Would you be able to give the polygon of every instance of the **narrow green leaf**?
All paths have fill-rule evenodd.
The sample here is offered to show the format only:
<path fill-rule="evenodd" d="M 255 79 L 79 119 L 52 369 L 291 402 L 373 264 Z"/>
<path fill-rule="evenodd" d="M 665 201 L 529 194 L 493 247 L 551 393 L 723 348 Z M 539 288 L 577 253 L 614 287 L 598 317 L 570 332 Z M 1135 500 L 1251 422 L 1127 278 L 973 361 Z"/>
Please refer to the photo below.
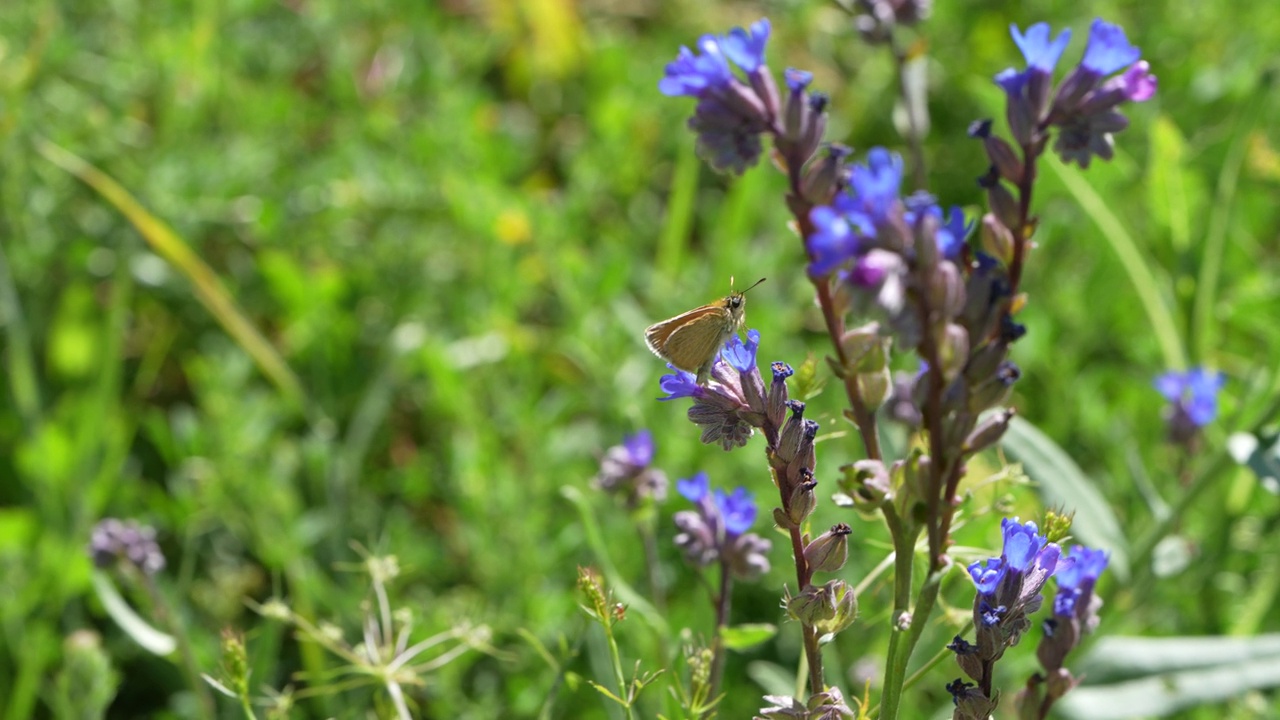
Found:
<path fill-rule="evenodd" d="M 1171 309 L 1161 294 L 1161 284 L 1157 283 L 1148 260 L 1139 248 L 1136 241 L 1092 185 L 1085 180 L 1081 171 L 1055 160 L 1042 164 L 1054 172 L 1102 232 L 1105 239 L 1119 259 L 1147 316 L 1152 331 L 1155 335 L 1162 353 L 1162 365 L 1168 368 L 1186 368 L 1186 357 Z"/>
<path fill-rule="evenodd" d="M 1165 716 L 1193 706 L 1222 702 L 1252 691 L 1280 687 L 1280 635 L 1272 634 L 1253 638 L 1102 638 L 1078 669 L 1092 680 L 1107 677 L 1140 676 L 1120 683 L 1082 685 L 1070 693 L 1057 706 L 1060 717 L 1096 720 Z"/>
<path fill-rule="evenodd" d="M 1022 463 L 1025 472 L 1035 482 L 1035 486 L 1045 505 L 1059 505 L 1069 512 L 1076 512 L 1071 534 L 1083 544 L 1111 552 L 1109 568 L 1123 581 L 1129 578 L 1128 545 L 1119 522 L 1105 499 L 1085 473 L 1062 448 L 1028 421 L 1015 416 L 1002 440 L 1002 445 L 1008 454 Z"/>
<path fill-rule="evenodd" d="M 744 650 L 767 641 L 776 635 L 778 629 L 775 625 L 764 623 L 746 624 L 724 628 L 720 634 L 726 648 L 733 650 Z"/>
<path fill-rule="evenodd" d="M 48 141 L 40 141 L 37 146 L 40 153 L 53 164 L 75 176 L 88 185 L 127 219 L 155 252 L 172 265 L 190 282 L 198 300 L 231 337 L 255 362 L 263 373 L 300 409 L 307 409 L 306 396 L 299 380 L 283 359 L 240 309 L 215 272 L 163 221 L 151 213 L 114 179 L 76 155 Z"/>
<path fill-rule="evenodd" d="M 104 574 L 95 570 L 92 574 L 92 582 L 96 592 L 104 608 L 118 626 L 143 648 L 156 655 L 166 656 L 174 652 L 177 646 L 175 638 L 153 627 L 140 617 L 119 594 L 111 580 Z"/>

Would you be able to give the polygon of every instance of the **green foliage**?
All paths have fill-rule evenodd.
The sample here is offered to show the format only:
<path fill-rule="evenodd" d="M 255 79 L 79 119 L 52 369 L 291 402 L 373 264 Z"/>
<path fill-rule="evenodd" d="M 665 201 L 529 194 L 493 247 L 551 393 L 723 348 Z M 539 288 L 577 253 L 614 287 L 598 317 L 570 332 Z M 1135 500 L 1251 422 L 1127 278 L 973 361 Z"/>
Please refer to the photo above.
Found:
<path fill-rule="evenodd" d="M 674 499 L 659 511 L 655 599 L 640 537 L 621 508 L 589 490 L 599 452 L 639 426 L 655 429 L 658 465 L 677 478 L 706 469 L 717 486 L 754 483 L 768 497 L 757 445 L 732 454 L 700 445 L 679 404 L 654 403 L 662 367 L 645 349 L 640 332 L 650 322 L 724 294 L 729 276 L 770 278 L 753 292 L 747 326 L 763 331 L 762 362 L 826 353 L 777 174 L 761 168 L 737 180 L 710 176 L 693 155 L 684 102 L 660 98 L 654 85 L 678 46 L 768 13 L 777 33 L 771 61 L 811 69 L 832 99 L 834 135 L 859 148 L 902 145 L 892 122 L 893 60 L 864 43 L 830 3 L 771 3 L 762 8 L 698 3 L 444 2 L 34 0 L 7 4 L 0 22 L 0 448 L 0 716 L 14 717 L 199 717 L 202 673 L 219 680 L 224 629 L 243 636 L 253 711 L 307 717 L 394 716 L 387 693 L 340 676 L 355 664 L 319 641 L 330 629 L 296 635 L 248 606 L 283 597 L 293 619 L 329 618 L 338 637 L 364 637 L 372 588 L 342 569 L 359 560 L 352 540 L 399 561 L 394 607 L 413 610 L 408 645 L 463 627 L 491 627 L 494 636 L 403 683 L 406 705 L 419 717 L 619 717 L 590 684 L 617 689 L 608 645 L 578 609 L 577 566 L 594 565 L 629 614 L 611 628 L 626 677 L 660 685 L 638 699 L 637 717 L 681 717 L 680 669 L 644 676 L 676 664 L 681 628 L 707 633 L 715 614 L 670 540 Z M 1074 528 L 1131 548 L 1132 578 L 1103 586 L 1105 635 L 1251 635 L 1280 629 L 1280 500 L 1224 453 L 1230 431 L 1263 432 L 1280 389 L 1279 254 L 1280 139 L 1273 132 L 1280 10 L 1260 3 L 1244 24 L 1231 7 L 1212 3 L 992 3 L 939 3 L 921 32 L 929 55 L 931 188 L 945 203 L 980 204 L 981 149 L 962 135 L 969 120 L 1001 112 L 991 75 L 1018 60 L 1005 28 L 1042 19 L 1082 34 L 1094 13 L 1125 25 L 1161 80 L 1156 101 L 1133 109 L 1113 162 L 1092 168 L 1083 181 L 1055 166 L 1036 191 L 1040 222 L 1028 275 L 1027 337 L 1013 351 L 1024 372 L 1013 400 L 1048 464 L 1018 455 L 1050 504 L 1077 511 Z M 816 394 L 829 369 L 814 359 L 802 393 L 821 426 L 818 526 L 853 525 L 846 578 L 860 587 L 858 623 L 824 648 L 830 677 L 852 698 L 882 675 L 892 606 L 884 527 L 827 502 L 839 467 L 860 457 L 836 393 Z M 772 574 L 736 591 L 724 698 L 696 697 L 725 718 L 746 717 L 783 686 L 802 651 L 777 602 L 788 573 L 778 541 Z M 111 515 L 154 524 L 169 562 L 153 594 L 123 582 L 118 600 L 188 644 L 196 682 L 180 651 L 156 657 L 113 621 L 84 549 L 94 522 Z M 1224 412 L 1189 465 L 1165 444 L 1153 374 L 1186 361 L 1227 371 Z M 995 481 L 975 484 L 957 530 L 958 550 L 995 544 L 1000 513 L 1037 515 L 1037 493 Z M 965 621 L 969 581 L 956 571 L 941 578 L 940 621 L 926 630 L 908 673 L 916 673 Z M 904 717 L 947 711 L 950 659 L 909 683 Z M 1241 681 L 1235 691 L 1194 699 L 1228 703 L 1227 718 L 1267 717 L 1266 683 Z M 1169 531 L 1194 557 L 1175 577 L 1149 571 L 1152 552 Z M 1176 699 L 1187 717 L 1220 718 L 1225 712 Z M 219 718 L 244 716 L 241 700 L 217 696 Z"/>

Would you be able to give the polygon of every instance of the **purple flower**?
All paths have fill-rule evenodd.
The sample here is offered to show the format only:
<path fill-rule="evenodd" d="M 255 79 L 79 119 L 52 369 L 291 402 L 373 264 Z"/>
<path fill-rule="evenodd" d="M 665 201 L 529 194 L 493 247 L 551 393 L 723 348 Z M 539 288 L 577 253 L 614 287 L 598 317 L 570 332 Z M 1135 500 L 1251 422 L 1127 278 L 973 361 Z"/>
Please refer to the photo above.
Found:
<path fill-rule="evenodd" d="M 1080 65 L 1100 76 L 1106 76 L 1136 62 L 1140 56 L 1140 50 L 1129 43 L 1122 28 L 1099 19 L 1094 20 L 1084 55 Z"/>
<path fill-rule="evenodd" d="M 975 561 L 968 566 L 968 570 L 979 593 L 983 595 L 990 595 L 994 593 L 1005 574 L 1005 566 L 1000 558 L 991 558 L 985 561 Z"/>
<path fill-rule="evenodd" d="M 957 258 L 966 238 L 973 227 L 973 223 L 966 223 L 963 211 L 959 206 L 952 206 L 949 219 L 944 217 L 943 210 L 929 193 L 916 193 L 906 200 L 907 209 L 905 217 L 908 224 L 916 226 L 927 217 L 934 217 L 938 224 L 935 237 L 938 250 L 942 257 L 953 260 Z"/>
<path fill-rule="evenodd" d="M 687 95 L 701 98 L 708 91 L 725 87 L 732 82 L 733 76 L 722 50 L 715 37 L 711 35 L 703 35 L 697 43 L 703 54 L 696 55 L 686 47 L 681 47 L 677 59 L 666 65 L 665 76 L 659 83 L 659 89 L 664 95 L 671 96 Z"/>
<path fill-rule="evenodd" d="M 848 217 L 827 206 L 821 206 L 813 209 L 810 214 L 810 219 L 816 230 L 808 239 L 808 248 L 811 259 L 808 273 L 819 277 L 827 275 L 857 255 L 860 244 L 860 238 L 875 234 L 869 219 L 860 213 L 855 213 L 852 217 Z"/>
<path fill-rule="evenodd" d="M 1012 519 L 1006 518 L 1002 520 L 1002 528 L 1004 539 L 1002 556 L 1010 568 L 1019 572 L 1026 571 L 1046 543 L 1046 539 L 1039 534 L 1037 524 L 1031 520 L 1022 525 L 1016 517 Z"/>
<path fill-rule="evenodd" d="M 734 28 L 719 41 L 720 51 L 731 61 L 747 73 L 753 73 L 765 64 L 765 51 L 770 32 L 770 24 L 767 18 L 763 18 L 751 25 L 749 31 L 741 28 Z"/>
<path fill-rule="evenodd" d="M 156 540 L 156 532 L 153 527 L 140 524 L 132 520 L 124 522 L 114 518 L 106 518 L 92 528 L 88 551 L 95 567 L 106 568 L 119 564 L 130 565 L 148 575 L 153 575 L 165 567 L 166 561 Z"/>
<path fill-rule="evenodd" d="M 1016 98 L 1021 97 L 1028 80 L 1028 75 L 1024 72 L 1019 72 L 1011 68 L 999 72 L 994 78 L 994 82 L 998 85 L 1012 98 Z"/>
<path fill-rule="evenodd" d="M 676 368 L 668 363 L 667 367 L 674 371 L 673 374 L 663 375 L 660 379 L 660 389 L 668 395 L 657 399 L 661 401 L 667 401 L 680 398 L 691 397 L 700 397 L 705 390 L 697 384 L 694 374 Z"/>
<path fill-rule="evenodd" d="M 884 222 L 889 211 L 899 199 L 903 172 L 903 161 L 900 155 L 877 146 L 868 152 L 866 164 L 854 164 L 851 171 L 849 193 L 837 196 L 836 207 L 847 215 L 856 212 L 866 213 L 876 223 Z"/>
<path fill-rule="evenodd" d="M 784 72 L 784 80 L 789 90 L 794 93 L 798 93 L 804 91 L 809 86 L 813 79 L 813 74 L 807 71 L 791 68 L 787 68 Z"/>
<path fill-rule="evenodd" d="M 760 333 L 756 330 L 752 329 L 747 332 L 748 339 L 745 343 L 736 335 L 731 336 L 724 346 L 722 356 L 732 367 L 742 373 L 747 373 L 756 368 L 756 358 L 760 337 Z"/>
<path fill-rule="evenodd" d="M 647 466 L 652 460 L 654 453 L 654 445 L 651 433 L 646 428 L 635 433 L 624 437 L 623 446 L 631 464 L 637 466 Z"/>
<path fill-rule="evenodd" d="M 1139 61 L 1128 68 L 1120 78 L 1128 100 L 1135 102 L 1145 102 L 1155 95 L 1157 87 L 1157 77 L 1150 72 L 1150 65 L 1145 61 Z"/>
<path fill-rule="evenodd" d="M 1058 591 L 1054 601 L 1054 614 L 1062 616 L 1074 616 L 1077 603 L 1082 597 L 1090 595 L 1095 584 L 1108 564 L 1109 554 L 1102 550 L 1088 548 L 1081 546 L 1073 546 L 1070 555 L 1057 575 L 1058 581 Z"/>
<path fill-rule="evenodd" d="M 1174 414 L 1184 414 L 1196 428 L 1203 427 L 1215 419 L 1217 412 L 1217 398 L 1225 380 L 1225 374 L 1218 372 L 1211 372 L 1201 367 L 1197 367 L 1185 372 L 1170 371 L 1157 377 L 1155 381 L 1155 387 L 1172 405 Z"/>
<path fill-rule="evenodd" d="M 729 536 L 737 536 L 749 530 L 754 521 L 757 510 L 753 495 L 742 487 L 737 487 L 732 494 L 726 494 L 723 490 L 717 489 L 714 495 L 715 504 L 723 519 L 725 529 Z"/>
<path fill-rule="evenodd" d="M 1030 26 L 1024 35 L 1015 24 L 1011 24 L 1010 29 L 1012 37 L 1026 59 L 1028 68 L 1051 74 L 1071 38 L 1071 31 L 1067 29 L 1060 32 L 1056 38 L 1050 40 L 1051 30 L 1049 24 L 1041 22 Z"/>
<path fill-rule="evenodd" d="M 709 492 L 709 478 L 705 472 L 699 472 L 689 478 L 685 479 L 678 479 L 676 484 L 677 490 L 681 496 L 693 503 L 698 504 Z"/>

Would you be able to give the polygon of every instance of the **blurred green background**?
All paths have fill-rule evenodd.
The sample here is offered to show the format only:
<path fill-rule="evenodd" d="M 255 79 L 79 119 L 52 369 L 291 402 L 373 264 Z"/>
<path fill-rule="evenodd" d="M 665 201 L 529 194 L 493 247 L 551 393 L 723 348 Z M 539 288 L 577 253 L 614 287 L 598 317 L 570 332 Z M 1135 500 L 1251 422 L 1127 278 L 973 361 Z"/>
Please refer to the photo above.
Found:
<path fill-rule="evenodd" d="M 751 486 L 767 510 L 773 500 L 758 441 L 733 454 L 700 444 L 681 403 L 655 403 L 663 365 L 643 348 L 645 325 L 725 294 L 729 277 L 770 279 L 751 293 L 747 324 L 763 332 L 762 361 L 822 357 L 824 341 L 784 206 L 782 176 L 766 167 L 729 179 L 702 168 L 684 124 L 692 103 L 660 96 L 655 83 L 681 43 L 770 16 L 772 68 L 805 67 L 832 98 L 829 137 L 857 147 L 905 148 L 893 125 L 894 65 L 885 50 L 863 43 L 838 5 L 812 0 L 742 3 L 515 0 L 357 3 L 334 0 L 27 1 L 0 8 L 0 517 L 0 717 L 50 717 L 75 674 L 74 642 L 100 642 L 112 667 L 90 675 L 117 689 L 110 717 L 196 717 L 200 707 L 179 661 L 146 652 L 104 613 L 83 548 L 101 517 L 134 518 L 156 527 L 169 564 L 157 584 L 174 617 L 156 617 L 157 600 L 121 581 L 120 590 L 156 627 L 184 626 L 199 670 L 218 677 L 220 631 L 245 632 L 255 695 L 331 684 L 294 673 L 330 671 L 341 663 L 245 605 L 275 597 L 357 642 L 371 589 L 353 542 L 400 562 L 391 602 L 414 612 L 414 641 L 467 621 L 492 628 L 491 650 L 468 652 L 407 690 L 421 718 L 619 717 L 582 678 L 608 682 L 607 652 L 574 592 L 577 565 L 605 566 L 646 593 L 642 549 L 622 507 L 589 489 L 598 456 L 631 430 L 654 428 L 658 463 L 674 479 L 707 469 L 716 487 Z M 1030 266 L 1016 409 L 1076 459 L 1132 544 L 1183 494 L 1190 470 L 1165 443 L 1153 374 L 1182 363 L 1205 363 L 1229 374 L 1222 415 L 1205 440 L 1210 458 L 1277 393 L 1280 143 L 1275 133 L 1280 7 L 1270 3 L 940 2 L 913 40 L 928 54 L 931 191 L 976 213 L 984 155 L 963 133 L 970 120 L 1003 114 L 992 74 L 1021 61 L 1006 28 L 1044 20 L 1077 33 L 1062 65 L 1075 63 L 1094 15 L 1122 24 L 1160 78 L 1158 97 L 1129 111 L 1115 160 L 1082 174 L 1049 161 L 1036 200 L 1042 220 Z M 1105 586 L 1104 635 L 1255 635 L 1280 629 L 1280 503 L 1247 471 L 1226 468 L 1178 518 L 1169 567 Z M 618 629 L 625 660 L 661 669 L 681 627 L 705 638 L 714 615 L 704 592 L 671 543 L 675 497 L 657 518 L 670 638 L 634 612 Z M 882 577 L 861 596 L 862 619 L 828 649 L 828 678 L 853 695 L 880 678 L 890 594 Z M 747 717 L 770 678 L 793 671 L 800 652 L 795 626 L 782 624 L 777 638 L 730 659 L 723 718 Z M 978 554 L 997 544 L 999 514 L 1039 512 L 1036 490 L 1003 480 L 981 486 L 958 538 Z M 823 428 L 818 478 L 828 480 L 859 451 L 832 392 L 810 403 Z M 776 539 L 771 575 L 738 591 L 735 621 L 783 623 L 777 602 L 790 562 Z M 883 529 L 823 502 L 813 525 L 852 522 L 857 543 L 844 577 L 856 583 L 886 557 Z M 297 700 L 294 717 L 344 717 L 389 712 L 384 691 L 364 688 Z M 912 693 L 914 717 L 951 712 L 943 684 L 958 673 L 946 662 Z M 1270 696 L 1251 692 L 1190 717 L 1274 717 Z M 935 640 L 948 640 L 973 593 L 959 574 L 949 582 Z M 1032 668 L 1030 642 L 1004 676 L 1012 690 Z M 672 712 L 660 686 L 641 715 Z M 235 702 L 218 698 L 220 715 L 237 716 Z"/>

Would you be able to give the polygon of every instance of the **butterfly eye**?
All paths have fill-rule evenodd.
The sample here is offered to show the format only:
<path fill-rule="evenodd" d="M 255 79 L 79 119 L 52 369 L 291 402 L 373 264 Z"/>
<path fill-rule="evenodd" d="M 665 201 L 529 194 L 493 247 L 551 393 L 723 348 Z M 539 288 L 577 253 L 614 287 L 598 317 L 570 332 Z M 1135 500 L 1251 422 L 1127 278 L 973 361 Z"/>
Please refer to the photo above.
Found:
<path fill-rule="evenodd" d="M 732 296 L 729 300 L 729 305 L 735 309 L 741 306 L 743 302 L 743 298 L 739 296 Z"/>

